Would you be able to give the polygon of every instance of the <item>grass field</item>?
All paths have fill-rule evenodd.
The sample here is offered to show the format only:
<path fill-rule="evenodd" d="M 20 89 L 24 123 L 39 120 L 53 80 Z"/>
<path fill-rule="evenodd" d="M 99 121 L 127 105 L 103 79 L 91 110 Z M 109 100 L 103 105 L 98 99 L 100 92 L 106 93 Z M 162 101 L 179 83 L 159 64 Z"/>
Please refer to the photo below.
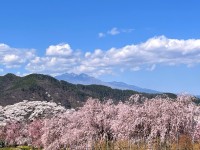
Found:
<path fill-rule="evenodd" d="M 30 147 L 31 146 L 19 146 L 15 147 L 10 147 L 0 148 L 0 150 L 38 150 L 38 149 Z"/>

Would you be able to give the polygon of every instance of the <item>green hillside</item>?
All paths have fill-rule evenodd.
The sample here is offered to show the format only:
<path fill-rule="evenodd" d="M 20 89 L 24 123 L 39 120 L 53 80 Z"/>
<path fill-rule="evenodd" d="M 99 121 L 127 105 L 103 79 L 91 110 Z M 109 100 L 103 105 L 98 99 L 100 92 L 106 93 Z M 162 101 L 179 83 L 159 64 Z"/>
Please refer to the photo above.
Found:
<path fill-rule="evenodd" d="M 113 89 L 112 88 L 100 85 L 82 85 L 78 84 L 76 85 L 63 81 L 59 81 L 52 77 L 47 75 L 37 74 L 31 74 L 24 77 L 19 77 L 13 74 L 8 74 L 4 76 L 0 76 L 0 105 L 4 106 L 9 104 L 13 104 L 25 100 L 29 100 L 33 101 L 37 100 L 44 101 L 53 101 L 61 104 L 67 108 L 75 107 L 83 105 L 83 104 L 89 97 L 96 98 L 100 99 L 101 101 L 113 98 L 114 102 L 124 101 L 128 100 L 130 96 L 134 94 L 138 94 L 138 92 L 129 90 L 125 90 Z M 152 98 L 156 96 L 162 94 L 153 94 L 141 93 L 144 97 Z M 175 98 L 176 96 L 175 94 L 167 93 L 169 97 Z"/>

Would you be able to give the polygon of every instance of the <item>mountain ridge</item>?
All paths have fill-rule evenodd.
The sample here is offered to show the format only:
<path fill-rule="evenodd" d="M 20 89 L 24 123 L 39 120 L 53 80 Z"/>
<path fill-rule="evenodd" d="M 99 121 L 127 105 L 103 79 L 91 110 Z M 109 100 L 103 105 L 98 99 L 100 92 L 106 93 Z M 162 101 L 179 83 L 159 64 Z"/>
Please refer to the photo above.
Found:
<path fill-rule="evenodd" d="M 98 99 L 101 101 L 112 99 L 116 103 L 120 101 L 124 102 L 129 100 L 132 95 L 139 94 L 149 99 L 153 98 L 157 96 L 162 96 L 162 94 L 156 94 L 140 93 L 135 91 L 129 90 L 125 90 L 113 89 L 109 87 L 102 85 L 88 85 L 74 84 L 64 81 L 60 81 L 48 75 L 38 74 L 32 74 L 22 77 L 17 76 L 13 74 L 7 74 L 0 77 L 0 105 L 4 106 L 14 104 L 20 102 L 24 100 L 33 101 L 41 101 L 54 102 L 63 106 L 67 108 L 75 108 L 83 105 L 88 98 L 93 98 Z M 174 98 L 177 96 L 171 93 L 166 93 L 167 96 Z"/>
<path fill-rule="evenodd" d="M 163 93 L 158 91 L 145 88 L 137 87 L 139 86 L 132 85 L 126 84 L 128 83 L 114 81 L 110 82 L 105 82 L 93 77 L 86 74 L 82 74 L 66 73 L 54 77 L 59 80 L 63 80 L 74 84 L 80 84 L 89 85 L 93 84 L 102 85 L 108 86 L 114 89 L 129 90 L 133 90 L 138 92 L 151 93 L 153 94 L 158 93 Z"/>
<path fill-rule="evenodd" d="M 103 81 L 100 80 L 86 74 L 82 73 L 83 74 L 66 73 L 64 74 L 59 75 L 54 77 L 59 80 L 63 80 L 74 84 L 81 84 L 88 85 L 92 84 L 103 85 Z"/>

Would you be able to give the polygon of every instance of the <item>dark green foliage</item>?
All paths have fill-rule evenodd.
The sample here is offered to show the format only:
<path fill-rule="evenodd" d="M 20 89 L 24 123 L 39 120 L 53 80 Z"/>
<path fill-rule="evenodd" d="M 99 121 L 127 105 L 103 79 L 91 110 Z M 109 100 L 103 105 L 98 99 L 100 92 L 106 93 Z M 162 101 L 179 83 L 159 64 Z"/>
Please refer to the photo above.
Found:
<path fill-rule="evenodd" d="M 4 147 L 5 145 L 4 141 L 1 141 L 0 139 L 0 148 Z"/>
<path fill-rule="evenodd" d="M 31 74 L 24 77 L 19 77 L 13 74 L 8 74 L 4 76 L 0 76 L 0 105 L 4 106 L 9 104 L 13 104 L 19 102 L 23 100 L 42 101 L 53 101 L 59 103 L 68 108 L 82 106 L 85 101 L 90 97 L 97 98 L 101 101 L 111 99 L 116 103 L 120 101 L 127 101 L 131 95 L 139 93 L 138 92 L 129 90 L 125 90 L 113 89 L 112 88 L 100 85 L 82 85 L 78 84 L 76 85 L 63 81 L 59 81 L 52 77 L 47 75 L 37 74 Z M 151 98 L 161 94 L 152 94 L 142 93 L 143 96 Z M 166 93 L 170 97 L 175 98 L 176 94 Z"/>

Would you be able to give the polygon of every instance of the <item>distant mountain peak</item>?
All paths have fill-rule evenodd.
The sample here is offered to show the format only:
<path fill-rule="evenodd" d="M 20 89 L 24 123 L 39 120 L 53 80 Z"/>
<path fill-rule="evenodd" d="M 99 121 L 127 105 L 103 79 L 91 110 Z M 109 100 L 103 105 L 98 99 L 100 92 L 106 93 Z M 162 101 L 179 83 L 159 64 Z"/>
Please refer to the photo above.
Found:
<path fill-rule="evenodd" d="M 77 76 L 77 74 L 73 73 L 65 73 L 60 75 L 66 75 Z"/>
<path fill-rule="evenodd" d="M 79 74 L 71 73 L 67 73 L 60 75 L 54 77 L 59 80 L 63 80 L 74 84 L 80 84 L 89 85 L 94 84 L 103 85 L 103 82 L 100 80 L 88 75 L 84 73 Z"/>
<path fill-rule="evenodd" d="M 63 80 L 74 84 L 80 84 L 89 85 L 94 84 L 108 86 L 114 89 L 130 90 L 139 91 L 137 92 L 154 93 L 161 93 L 159 92 L 154 90 L 142 88 L 138 87 L 134 85 L 130 85 L 126 83 L 117 81 L 109 82 L 105 82 L 84 73 L 79 74 L 71 73 L 67 73 L 57 76 L 54 77 L 59 80 Z"/>
<path fill-rule="evenodd" d="M 80 74 L 79 75 L 79 76 L 84 77 L 93 78 L 93 77 L 83 73 L 82 73 Z"/>
<path fill-rule="evenodd" d="M 79 76 L 84 77 L 92 77 L 84 73 L 79 74 L 71 73 L 65 73 L 57 76 L 63 76 L 63 75 L 77 77 Z"/>

